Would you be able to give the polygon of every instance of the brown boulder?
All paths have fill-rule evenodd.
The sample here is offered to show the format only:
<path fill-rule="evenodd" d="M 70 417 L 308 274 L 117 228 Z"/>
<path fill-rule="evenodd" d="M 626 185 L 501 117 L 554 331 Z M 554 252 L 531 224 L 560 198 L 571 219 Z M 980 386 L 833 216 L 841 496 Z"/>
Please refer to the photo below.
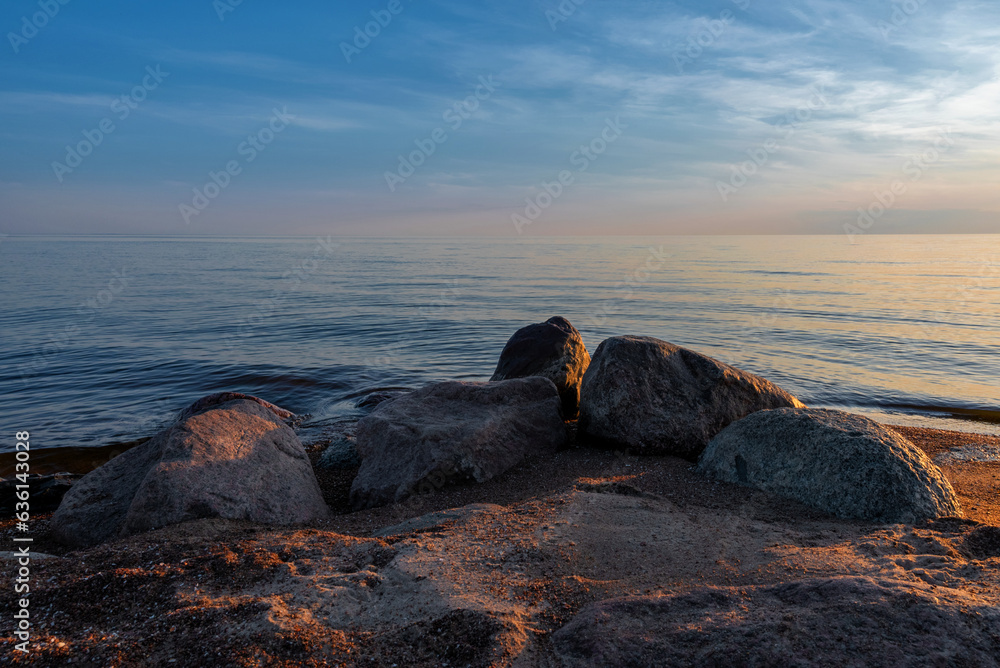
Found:
<path fill-rule="evenodd" d="M 554 317 L 543 323 L 530 325 L 519 330 L 509 339 L 502 352 L 491 381 L 498 381 L 536 376 L 547 378 L 555 384 L 560 394 L 564 417 L 568 419 L 575 418 L 579 410 L 580 385 L 591 360 L 580 334 L 569 321 L 561 317 Z"/>
<path fill-rule="evenodd" d="M 651 337 L 624 336 L 607 339 L 598 348 L 581 385 L 580 433 L 632 450 L 636 454 L 668 454 L 695 460 L 713 437 L 731 423 L 759 410 L 788 407 L 805 407 L 797 399 L 769 381 L 697 353 Z"/>
<path fill-rule="evenodd" d="M 257 397 L 237 392 L 220 392 L 202 398 L 196 401 L 181 412 L 175 421 L 182 421 L 196 414 L 231 401 L 240 400 L 252 401 L 268 409 L 281 419 L 285 420 L 295 417 L 293 413 Z"/>
<path fill-rule="evenodd" d="M 329 516 L 309 460 L 296 434 L 266 405 L 249 399 L 237 399 L 185 417 L 147 442 L 124 453 L 82 478 L 69 490 L 52 519 L 52 533 L 57 540 L 73 546 L 87 546 L 189 520 L 214 517 L 284 525 L 308 522 Z"/>

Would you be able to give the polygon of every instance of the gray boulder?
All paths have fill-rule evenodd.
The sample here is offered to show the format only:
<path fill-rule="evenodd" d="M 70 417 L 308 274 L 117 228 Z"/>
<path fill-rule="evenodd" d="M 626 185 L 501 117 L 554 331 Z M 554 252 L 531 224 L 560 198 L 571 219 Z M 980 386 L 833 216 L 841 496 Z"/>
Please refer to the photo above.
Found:
<path fill-rule="evenodd" d="M 558 389 L 562 403 L 564 418 L 569 419 L 575 418 L 578 412 L 581 382 L 591 360 L 580 334 L 569 321 L 561 317 L 554 317 L 543 323 L 535 324 L 520 329 L 509 339 L 502 352 L 491 381 L 498 381 L 536 376 L 550 379 Z"/>
<path fill-rule="evenodd" d="M 757 413 L 731 425 L 711 442 L 699 461 L 699 471 L 720 480 L 742 484 L 796 500 L 842 518 L 884 523 L 913 523 L 926 519 L 962 515 L 959 502 L 951 486 L 939 470 L 924 453 L 901 435 L 867 418 L 838 411 L 812 409 L 783 409 Z"/>
<path fill-rule="evenodd" d="M 308 522 L 330 516 L 307 456 L 297 436 L 270 408 L 251 399 L 236 399 L 187 416 L 143 444 L 125 452 L 82 478 L 65 495 L 51 522 L 53 537 L 67 545 L 83 547 L 193 519 L 216 517 L 285 525 Z"/>
<path fill-rule="evenodd" d="M 332 442 L 322 453 L 317 463 L 318 467 L 323 469 L 338 470 L 356 468 L 360 466 L 361 462 L 353 439 L 344 438 Z"/>
<path fill-rule="evenodd" d="M 566 431 L 560 412 L 560 399 L 554 384 L 548 379 L 534 377 L 491 383 L 447 382 L 428 386 L 380 406 L 357 424 L 357 450 L 363 462 L 351 489 L 351 502 L 356 509 L 369 508 L 403 500 L 415 494 L 430 493 L 450 484 L 467 481 L 484 482 L 520 463 L 528 454 L 553 452 L 566 441 Z"/>
<path fill-rule="evenodd" d="M 711 439 L 729 424 L 759 410 L 803 406 L 797 399 L 769 381 L 697 353 L 651 337 L 624 336 L 607 339 L 598 348 L 582 383 L 579 427 L 581 434 L 630 450 L 637 454 L 673 455 L 695 460 Z"/>
<path fill-rule="evenodd" d="M 737 588 L 703 587 L 687 593 L 667 596 L 644 596 L 604 601 L 591 605 L 552 636 L 553 651 L 565 668 L 631 667 L 658 668 L 689 666 L 788 666 L 797 668 L 843 666 L 997 666 L 1000 655 L 1000 612 L 986 601 L 956 590 L 917 583 L 852 577 L 840 577 L 784 583 L 772 586 Z"/>

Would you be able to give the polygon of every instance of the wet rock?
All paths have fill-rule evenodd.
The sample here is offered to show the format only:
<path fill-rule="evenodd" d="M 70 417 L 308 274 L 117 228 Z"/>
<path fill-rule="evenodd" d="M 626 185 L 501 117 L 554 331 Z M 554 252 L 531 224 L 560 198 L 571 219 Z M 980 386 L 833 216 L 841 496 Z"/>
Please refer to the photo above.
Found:
<path fill-rule="evenodd" d="M 82 475 L 66 473 L 58 473 L 47 475 L 30 475 L 23 481 L 14 477 L 0 482 L 0 509 L 5 514 L 15 512 L 16 504 L 21 501 L 17 496 L 19 486 L 28 485 L 30 509 L 32 513 L 42 513 L 54 511 L 59 505 L 63 497 Z"/>
<path fill-rule="evenodd" d="M 292 418 L 296 415 L 288 411 L 257 397 L 236 392 L 221 392 L 201 398 L 182 411 L 178 416 L 176 421 L 181 422 L 192 416 L 231 401 L 240 400 L 252 401 L 269 410 L 284 421 Z"/>
<path fill-rule="evenodd" d="M 355 405 L 356 408 L 369 412 L 384 402 L 393 400 L 410 393 L 411 389 L 398 388 L 390 389 L 377 390 L 366 395 L 357 401 Z"/>

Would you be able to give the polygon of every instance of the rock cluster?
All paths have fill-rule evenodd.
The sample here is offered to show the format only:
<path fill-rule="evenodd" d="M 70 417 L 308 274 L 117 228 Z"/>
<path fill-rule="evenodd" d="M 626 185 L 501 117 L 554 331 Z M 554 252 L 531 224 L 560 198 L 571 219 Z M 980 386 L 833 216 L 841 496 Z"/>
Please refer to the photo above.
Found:
<path fill-rule="evenodd" d="M 1000 653 L 1000 609 L 997 605 L 1000 528 L 962 519 L 957 496 L 939 469 L 903 435 L 858 415 L 809 408 L 771 382 L 681 347 L 649 337 L 615 337 L 602 342 L 591 361 L 580 335 L 567 320 L 555 318 L 520 330 L 510 339 L 491 382 L 439 382 L 417 389 L 387 388 L 371 391 L 354 405 L 363 418 L 320 423 L 328 448 L 316 460 L 330 498 L 359 510 L 408 501 L 403 506 L 331 518 L 305 450 L 287 421 L 294 414 L 248 394 L 220 393 L 200 400 L 180 413 L 176 423 L 79 480 L 31 478 L 43 495 L 32 497 L 32 509 L 66 494 L 51 521 L 52 536 L 74 548 L 132 537 L 65 557 L 32 553 L 45 563 L 46 602 L 31 621 L 60 635 L 39 646 L 45 665 L 62 665 L 71 646 L 106 664 L 131 656 L 155 665 L 278 664 L 541 666 L 994 666 Z M 577 407 L 582 443 L 628 449 L 640 459 L 566 447 Z M 291 531 L 211 519 L 247 520 L 265 525 L 311 524 Z M 970 507 L 987 497 L 959 486 Z M 434 500 L 410 498 L 456 486 Z M 135 534 L 200 519 L 144 537 Z M 12 563 L 22 555 L 4 551 L 0 559 Z"/>
<path fill-rule="evenodd" d="M 343 438 L 330 443 L 323 452 L 317 463 L 318 468 L 336 470 L 358 468 L 361 462 L 357 452 L 355 440 Z"/>
<path fill-rule="evenodd" d="M 442 382 L 414 390 L 392 388 L 367 395 L 357 406 L 367 412 L 352 436 L 335 441 L 319 459 L 318 468 L 358 470 L 349 495 L 354 509 L 372 508 L 455 485 L 486 482 L 533 456 L 554 452 L 567 442 L 566 420 L 579 412 L 578 432 L 587 441 L 645 455 L 670 455 L 697 460 L 703 473 L 799 500 L 841 517 L 883 522 L 911 522 L 961 513 L 953 491 L 933 464 L 905 439 L 865 419 L 826 411 L 809 411 L 797 399 L 769 381 L 687 349 L 650 337 L 622 336 L 606 339 L 591 358 L 578 331 L 562 317 L 517 330 L 504 348 L 490 383 Z M 230 391 L 205 397 L 183 411 L 173 426 L 84 477 L 66 494 L 52 521 L 54 534 L 69 545 L 89 545 L 191 519 L 216 517 L 282 524 L 308 522 L 329 515 L 305 451 L 286 421 L 294 414 L 258 398 Z"/>

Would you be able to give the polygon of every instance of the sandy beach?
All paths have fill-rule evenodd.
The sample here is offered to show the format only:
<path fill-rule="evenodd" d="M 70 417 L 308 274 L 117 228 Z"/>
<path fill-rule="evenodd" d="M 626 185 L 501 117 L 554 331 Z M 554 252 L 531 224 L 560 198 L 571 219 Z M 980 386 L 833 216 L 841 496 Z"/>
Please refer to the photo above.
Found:
<path fill-rule="evenodd" d="M 14 665 L 231 666 L 540 666 L 591 665 L 566 658 L 566 640 L 553 642 L 554 634 L 590 603 L 625 596 L 670 597 L 709 589 L 742 597 L 746 604 L 717 618 L 710 615 L 685 622 L 697 632 L 670 655 L 658 650 L 650 665 L 720 665 L 713 658 L 733 641 L 728 632 L 781 613 L 766 596 L 767 588 L 792 583 L 885 583 L 908 588 L 914 600 L 935 600 L 943 619 L 1000 606 L 1000 545 L 978 545 L 993 557 L 969 554 L 969 534 L 985 525 L 1000 526 L 1000 462 L 941 464 L 964 506 L 965 518 L 930 521 L 917 526 L 868 524 L 835 519 L 794 502 L 698 476 L 690 462 L 672 457 L 637 457 L 575 445 L 553 456 L 529 461 L 487 483 L 448 489 L 375 510 L 350 512 L 346 499 L 353 471 L 317 471 L 324 498 L 336 514 L 330 521 L 291 530 L 215 519 L 191 522 L 72 553 L 45 539 L 46 517 L 36 520 L 33 568 L 34 654 L 5 653 Z M 893 628 L 868 633 L 867 642 L 885 640 L 884 646 L 832 641 L 835 650 L 802 665 L 888 662 Z M 932 458 L 967 445 L 997 447 L 1000 439 L 956 432 L 898 428 Z M 824 634 L 809 630 L 808 614 L 785 614 L 786 633 L 804 658 L 823 648 Z M 932 656 L 913 656 L 916 665 L 939 665 Z M 4 611 L 13 610 L 12 594 L 3 592 Z M 1 530 L 8 539 L 14 528 L 8 521 Z"/>

